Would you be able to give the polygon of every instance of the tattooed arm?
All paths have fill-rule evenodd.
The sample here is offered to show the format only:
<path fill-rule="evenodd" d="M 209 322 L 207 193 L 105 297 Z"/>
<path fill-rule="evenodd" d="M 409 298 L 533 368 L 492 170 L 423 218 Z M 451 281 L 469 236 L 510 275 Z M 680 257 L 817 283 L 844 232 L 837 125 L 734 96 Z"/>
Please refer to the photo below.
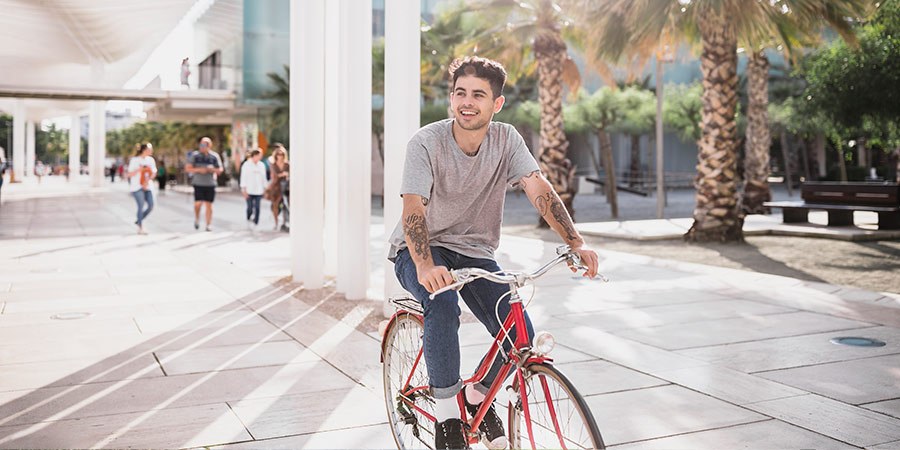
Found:
<path fill-rule="evenodd" d="M 443 266 L 435 266 L 429 244 L 429 237 L 426 222 L 426 213 L 427 199 L 418 195 L 406 194 L 403 198 L 403 208 L 402 217 L 404 234 L 411 258 L 416 266 L 419 283 L 429 292 L 433 292 L 452 283 L 453 280 L 447 268 Z"/>
<path fill-rule="evenodd" d="M 584 275 L 593 278 L 597 273 L 599 259 L 596 252 L 588 248 L 579 232 L 575 229 L 573 221 L 557 193 L 543 175 L 539 171 L 535 171 L 522 178 L 519 183 L 524 189 L 529 199 L 541 216 L 550 226 L 581 258 L 588 269 Z"/>

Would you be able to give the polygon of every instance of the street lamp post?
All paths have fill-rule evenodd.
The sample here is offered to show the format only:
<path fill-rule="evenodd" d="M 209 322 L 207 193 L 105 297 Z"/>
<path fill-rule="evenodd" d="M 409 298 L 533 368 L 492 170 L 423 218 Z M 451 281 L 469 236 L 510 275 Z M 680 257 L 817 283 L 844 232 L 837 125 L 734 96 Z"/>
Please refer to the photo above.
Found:
<path fill-rule="evenodd" d="M 662 115 L 663 103 L 663 64 L 667 62 L 672 62 L 674 58 L 672 51 L 669 45 L 663 45 L 656 56 L 656 90 L 657 100 L 656 123 L 656 170 L 657 192 L 657 219 L 663 219 L 666 200 L 664 181 L 664 158 L 663 135 L 663 119 Z"/>

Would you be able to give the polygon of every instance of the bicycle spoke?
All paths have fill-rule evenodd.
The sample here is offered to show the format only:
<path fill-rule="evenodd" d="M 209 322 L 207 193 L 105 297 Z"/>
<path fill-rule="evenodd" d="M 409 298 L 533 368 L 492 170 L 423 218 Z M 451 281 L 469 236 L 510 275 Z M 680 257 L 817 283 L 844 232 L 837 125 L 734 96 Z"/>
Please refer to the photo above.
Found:
<path fill-rule="evenodd" d="M 593 422 L 593 418 L 583 401 L 568 381 L 551 366 L 538 364 L 527 370 L 524 385 L 518 388 L 523 389 L 528 402 L 528 409 L 536 448 L 563 448 L 572 449 L 603 448 L 602 440 Z M 530 447 L 527 431 L 528 424 L 524 423 L 524 405 L 515 410 L 510 416 L 511 420 L 518 421 L 512 424 L 510 433 L 513 437 L 514 445 L 522 447 Z"/>
<path fill-rule="evenodd" d="M 424 359 L 419 357 L 422 341 L 422 323 L 412 315 L 400 315 L 385 335 L 384 375 L 385 395 L 390 423 L 399 447 L 404 449 L 409 448 L 430 448 L 434 441 L 433 422 L 412 404 L 433 416 L 433 402 L 426 392 L 416 391 L 404 397 L 403 393 L 411 387 L 427 386 L 428 380 Z"/>

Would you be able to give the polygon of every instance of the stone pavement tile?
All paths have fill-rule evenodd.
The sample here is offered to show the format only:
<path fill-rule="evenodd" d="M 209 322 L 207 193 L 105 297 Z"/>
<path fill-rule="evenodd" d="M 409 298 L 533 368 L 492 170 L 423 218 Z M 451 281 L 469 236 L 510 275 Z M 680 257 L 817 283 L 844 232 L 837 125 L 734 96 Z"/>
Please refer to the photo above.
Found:
<path fill-rule="evenodd" d="M 900 355 L 887 355 L 869 358 L 760 373 L 756 375 L 830 398 L 857 405 L 895 398 L 900 394 Z"/>
<path fill-rule="evenodd" d="M 131 282 L 125 283 L 120 282 L 116 283 L 116 288 L 118 292 L 124 295 L 130 295 L 151 292 L 159 298 L 165 298 L 169 296 L 176 296 L 188 299 L 196 297 L 203 298 L 209 298 L 209 295 L 227 297 L 231 296 L 214 284 L 203 279 L 196 279 L 191 281 L 175 281 L 163 283 L 159 283 L 155 281 L 146 281 L 142 283 Z"/>
<path fill-rule="evenodd" d="M 697 450 L 742 449 L 747 450 L 770 449 L 807 449 L 812 448 L 821 450 L 854 449 L 858 448 L 810 431 L 776 420 L 768 420 L 759 422 L 706 431 L 697 432 L 633 443 L 615 447 L 618 450 Z"/>
<path fill-rule="evenodd" d="M 574 326 L 567 330 L 556 330 L 555 335 L 558 343 L 587 354 L 613 362 L 638 371 L 652 375 L 656 372 L 709 365 L 709 363 L 701 360 L 660 349 L 655 347 L 630 340 L 609 333 L 583 326 Z"/>
<path fill-rule="evenodd" d="M 252 439 L 242 424 L 225 403 L 127 414 L 102 416 L 83 419 L 64 420 L 33 425 L 23 425 L 0 427 L 0 446 L 7 448 L 91 448 L 96 447 L 119 448 L 133 447 L 146 448 L 181 448 L 213 445 Z"/>
<path fill-rule="evenodd" d="M 4 300 L 10 303 L 19 302 L 30 302 L 34 301 L 62 299 L 73 300 L 86 297 L 107 296 L 112 296 L 120 293 L 114 285 L 107 283 L 99 284 L 91 286 L 83 286 L 76 290 L 63 286 L 45 289 L 25 290 L 18 291 L 14 281 L 11 291 L 4 294 Z"/>
<path fill-rule="evenodd" d="M 67 386 L 87 383 L 113 381 L 141 378 L 160 377 L 164 375 L 157 362 L 150 353 L 133 357 L 116 357 L 103 360 L 91 359 L 73 359 L 16 364 L 0 364 L 0 391 L 14 391 L 40 388 L 50 386 Z"/>
<path fill-rule="evenodd" d="M 711 320 L 784 313 L 795 311 L 791 309 L 767 304 L 743 300 L 723 300 L 721 301 L 703 302 L 612 310 L 592 313 L 580 313 L 557 316 L 561 319 L 609 331 L 705 321 Z"/>
<path fill-rule="evenodd" d="M 257 344 L 267 342 L 290 341 L 290 336 L 277 330 L 273 325 L 266 323 L 261 324 L 243 325 L 232 326 L 224 324 L 220 329 L 214 327 L 178 330 L 166 332 L 159 332 L 155 334 L 145 333 L 147 337 L 152 338 L 140 347 L 148 352 L 175 351 L 187 349 L 197 349 Z"/>
<path fill-rule="evenodd" d="M 659 387 L 592 396 L 585 398 L 592 411 L 607 445 L 611 445 L 664 437 L 679 434 L 713 429 L 766 420 L 764 416 L 679 386 L 664 386 Z"/>
<path fill-rule="evenodd" d="M 289 335 L 308 348 L 309 352 L 324 359 L 355 380 L 370 386 L 374 383 L 381 384 L 379 355 L 381 351 L 380 341 L 360 332 L 355 329 L 372 311 L 374 306 L 363 304 L 344 314 L 340 321 L 296 299 L 290 298 L 273 305 L 260 313 L 267 320 L 280 327 Z"/>
<path fill-rule="evenodd" d="M 93 308 L 86 308 L 79 310 L 76 305 L 68 304 L 69 310 L 62 310 L 48 307 L 49 311 L 23 312 L 8 312 L 0 315 L 0 329 L 28 326 L 44 326 L 73 323 L 88 323 L 98 325 L 127 321 L 133 322 L 133 316 L 138 313 L 153 313 L 153 305 L 122 305 L 113 307 Z M 52 318 L 61 313 L 88 312 L 88 316 L 75 319 L 68 319 Z M 16 306 L 11 304 L 9 306 L 14 308 Z M 61 317 L 71 317 L 65 315 Z"/>
<path fill-rule="evenodd" d="M 84 290 L 91 291 L 102 289 L 114 288 L 114 284 L 108 276 L 97 278 L 92 278 L 72 280 L 66 280 L 46 279 L 31 281 L 20 281 L 14 282 L 10 293 L 17 293 L 49 290 L 54 292 L 67 290 L 76 291 Z"/>
<path fill-rule="evenodd" d="M 678 354 L 748 373 L 851 360 L 889 354 L 900 353 L 900 329 L 889 327 L 872 327 L 853 330 L 839 331 L 817 334 L 780 338 L 694 349 L 680 350 Z M 883 347 L 866 348 L 837 345 L 830 342 L 831 339 L 844 336 L 858 336 L 878 339 L 888 343 Z"/>
<path fill-rule="evenodd" d="M 89 336 L 85 337 L 77 336 L 61 336 L 46 340 L 38 344 L 24 345 L 20 342 L 8 342 L 0 343 L 0 360 L 4 364 L 15 364 L 73 359 L 103 359 L 112 357 L 122 354 L 135 355 L 143 353 L 139 348 L 144 341 L 144 337 L 128 335 Z"/>
<path fill-rule="evenodd" d="M 134 321 L 142 332 L 150 334 L 179 330 L 214 329 L 224 329 L 241 326 L 266 325 L 275 330 L 273 326 L 251 310 L 244 308 L 222 312 L 202 312 L 171 314 L 142 314 L 134 316 Z"/>
<path fill-rule="evenodd" d="M 540 287 L 536 295 L 535 306 L 548 308 L 552 305 L 552 315 L 568 313 L 590 312 L 643 307 L 705 302 L 727 301 L 734 298 L 714 292 L 707 292 L 695 289 L 661 287 L 655 283 L 649 284 L 645 282 L 640 285 L 633 284 L 621 287 L 613 286 L 614 282 L 604 285 L 581 285 L 572 287 L 566 286 L 548 288 Z M 535 309 L 533 305 L 529 310 Z"/>
<path fill-rule="evenodd" d="M 396 447 L 389 424 L 360 427 L 355 427 L 332 431 L 291 436 L 246 442 L 215 447 L 212 449 L 232 449 L 236 450 L 245 449 L 283 449 L 287 450 L 300 449 L 391 449 Z"/>
<path fill-rule="evenodd" d="M 900 448 L 900 440 L 892 442 L 883 444 L 869 447 L 866 447 L 867 450 L 895 450 Z"/>
<path fill-rule="evenodd" d="M 653 373 L 656 377 L 738 405 L 806 394 L 807 392 L 787 386 L 752 375 L 721 367 L 709 365 L 705 366 Z"/>
<path fill-rule="evenodd" d="M 326 431 L 387 423 L 383 397 L 365 388 L 358 386 L 353 388 L 322 391 L 311 393 L 241 401 L 229 403 L 233 411 L 256 439 L 266 439 L 289 435 Z"/>
<path fill-rule="evenodd" d="M 253 344 L 191 349 L 182 351 L 160 351 L 156 353 L 165 373 L 169 375 L 208 372 L 253 367 L 259 367 L 320 361 L 319 357 L 303 346 L 294 341 L 281 341 L 277 342 L 266 342 Z"/>
<path fill-rule="evenodd" d="M 595 360 L 591 361 L 573 363 L 555 364 L 556 368 L 560 370 L 574 385 L 583 396 L 647 388 L 666 385 L 671 383 L 606 361 Z"/>
<path fill-rule="evenodd" d="M 900 399 L 891 400 L 860 405 L 862 407 L 874 411 L 878 412 L 900 419 Z"/>
<path fill-rule="evenodd" d="M 76 320 L 56 320 L 48 319 L 46 323 L 11 326 L 0 326 L 0 341 L 5 343 L 18 342 L 28 345 L 46 341 L 66 339 L 70 336 L 77 336 L 81 338 L 91 336 L 103 337 L 118 336 L 127 336 L 140 337 L 140 331 L 132 320 L 126 317 L 115 319 L 92 320 L 90 316 L 86 319 Z"/>
<path fill-rule="evenodd" d="M 900 420 L 861 408 L 813 394 L 779 399 L 746 405 L 745 407 L 806 429 L 814 431 L 853 445 L 864 447 L 900 440 Z"/>
<path fill-rule="evenodd" d="M 781 337 L 860 328 L 871 325 L 866 323 L 847 320 L 814 313 L 801 312 L 759 316 L 749 315 L 744 317 L 694 322 L 689 325 L 675 324 L 615 331 L 617 335 L 669 350 L 674 350 L 760 340 Z"/>
<path fill-rule="evenodd" d="M 86 312 L 94 312 L 100 309 L 123 311 L 136 305 L 148 304 L 149 300 L 142 302 L 140 298 L 118 295 L 91 295 L 79 298 L 66 295 L 55 298 L 41 299 L 21 299 L 17 301 L 8 301 L 5 314 L 36 313 L 49 313 L 48 316 L 56 313 L 73 311 Z"/>
<path fill-rule="evenodd" d="M 242 369 L 200 374 L 180 375 L 133 380 L 126 382 L 106 382 L 63 387 L 47 387 L 28 392 L 14 392 L 0 393 L 0 410 L 16 413 L 0 415 L 1 425 L 17 425 L 64 419 L 82 418 L 149 411 L 154 410 L 268 398 L 338 389 L 349 389 L 357 384 L 326 363 L 319 362 L 292 365 Z"/>

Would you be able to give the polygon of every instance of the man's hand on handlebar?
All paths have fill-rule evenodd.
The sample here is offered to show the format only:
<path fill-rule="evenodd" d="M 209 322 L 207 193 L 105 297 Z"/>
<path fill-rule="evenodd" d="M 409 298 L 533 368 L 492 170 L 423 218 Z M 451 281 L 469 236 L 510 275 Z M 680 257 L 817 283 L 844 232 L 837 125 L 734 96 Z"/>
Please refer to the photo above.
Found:
<path fill-rule="evenodd" d="M 433 293 L 438 290 L 455 282 L 453 278 L 446 266 L 431 266 L 431 267 L 419 270 L 417 270 L 418 274 L 418 281 L 429 293 Z"/>
<path fill-rule="evenodd" d="M 581 265 L 583 265 L 585 269 L 584 277 L 593 278 L 598 275 L 599 258 L 596 252 L 585 245 L 584 245 L 570 249 L 571 252 L 577 254 L 581 261 Z M 574 266 L 570 260 L 569 262 L 569 266 L 573 273 L 578 271 L 578 267 Z"/>

